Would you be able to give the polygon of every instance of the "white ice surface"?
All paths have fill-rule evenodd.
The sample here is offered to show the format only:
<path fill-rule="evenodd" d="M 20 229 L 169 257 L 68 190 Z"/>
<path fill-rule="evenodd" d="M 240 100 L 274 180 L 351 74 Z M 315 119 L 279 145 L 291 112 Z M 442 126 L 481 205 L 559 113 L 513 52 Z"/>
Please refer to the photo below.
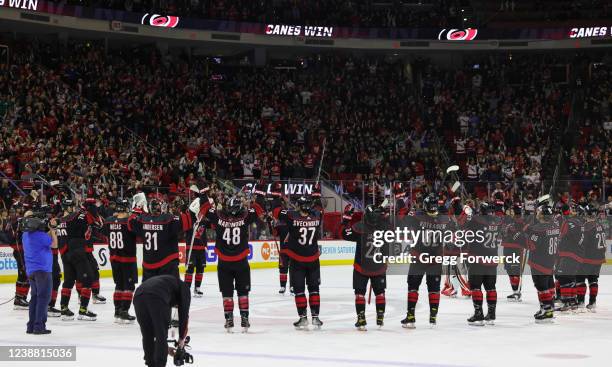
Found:
<path fill-rule="evenodd" d="M 535 325 L 533 315 L 538 309 L 537 297 L 529 279 L 525 283 L 523 303 L 508 303 L 505 299 L 510 289 L 507 276 L 498 276 L 499 297 L 496 326 L 469 327 L 465 321 L 472 311 L 471 300 L 442 298 L 437 328 L 430 329 L 427 322 L 428 310 L 425 284 L 420 285 L 422 292 L 417 311 L 417 329 L 411 330 L 401 329 L 400 324 L 406 309 L 406 276 L 388 276 L 386 325 L 380 330 L 375 326 L 374 303 L 367 306 L 369 329 L 366 333 L 354 330 L 355 317 L 351 267 L 322 267 L 321 318 L 325 323 L 321 331 L 295 331 L 290 323 L 297 320 L 293 297 L 278 295 L 278 275 L 276 269 L 252 270 L 251 328 L 248 334 L 224 332 L 221 298 L 217 286 L 216 273 L 205 273 L 204 298 L 192 300 L 190 328 L 195 366 L 287 367 L 312 366 L 500 366 L 524 367 L 533 366 L 609 366 L 612 343 L 612 276 L 601 276 L 597 313 L 558 315 L 553 325 Z M 48 326 L 53 333 L 47 336 L 25 335 L 26 311 L 14 311 L 11 304 L 0 306 L 0 345 L 77 345 L 77 362 L 16 363 L 0 362 L 0 366 L 66 366 L 101 367 L 138 366 L 143 364 L 138 325 L 117 325 L 113 323 L 112 279 L 102 279 L 102 294 L 111 300 L 105 305 L 92 305 L 91 309 L 100 316 L 96 322 L 48 320 Z M 12 297 L 15 285 L 1 284 L 0 301 Z M 76 312 L 76 298 L 73 292 L 71 307 Z"/>

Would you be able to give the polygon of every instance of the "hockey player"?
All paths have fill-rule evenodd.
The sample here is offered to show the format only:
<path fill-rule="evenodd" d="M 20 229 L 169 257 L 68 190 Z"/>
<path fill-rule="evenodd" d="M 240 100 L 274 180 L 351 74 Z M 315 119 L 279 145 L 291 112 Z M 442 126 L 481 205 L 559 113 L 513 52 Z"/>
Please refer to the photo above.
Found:
<path fill-rule="evenodd" d="M 279 207 L 273 210 L 273 217 L 287 224 L 288 240 L 288 247 L 283 251 L 289 258 L 289 268 L 291 284 L 295 293 L 295 302 L 299 318 L 293 325 L 299 330 L 308 329 L 307 308 L 309 303 L 312 319 L 312 325 L 318 329 L 323 324 L 319 317 L 320 305 L 320 296 L 319 292 L 320 280 L 320 264 L 319 259 L 320 253 L 318 243 L 320 236 L 321 212 L 314 208 L 313 198 L 306 196 L 301 196 L 297 201 L 298 210 L 285 210 Z M 308 302 L 305 293 L 307 286 L 309 295 Z"/>
<path fill-rule="evenodd" d="M 605 227 L 600 219 L 597 218 L 597 209 L 593 204 L 588 204 L 585 208 L 586 216 L 584 226 L 584 258 L 576 277 L 576 283 L 578 307 L 584 307 L 586 292 L 586 281 L 588 281 L 589 291 L 589 301 L 586 307 L 590 312 L 595 312 L 598 292 L 598 280 L 602 264 L 605 263 L 606 241 L 607 235 Z"/>
<path fill-rule="evenodd" d="M 558 252 L 558 258 L 555 270 L 555 274 L 556 278 L 559 282 L 559 293 L 561 305 L 556 311 L 567 311 L 576 309 L 577 305 L 576 275 L 580 269 L 582 261 L 584 257 L 584 227 L 582 218 L 586 215 L 586 207 L 583 205 L 578 205 L 575 209 L 566 204 L 562 211 L 564 215 L 560 228 L 560 238 Z"/>
<path fill-rule="evenodd" d="M 77 283 L 77 292 L 80 297 L 80 303 L 78 320 L 95 321 L 98 316 L 87 309 L 91 296 L 91 291 L 92 279 L 94 279 L 94 271 L 88 258 L 87 252 L 91 247 L 91 234 L 92 230 L 90 224 L 87 219 L 87 214 L 82 208 L 74 207 L 74 203 L 69 199 L 64 199 L 62 205 L 66 215 L 58 220 L 56 231 L 58 235 L 58 245 L 63 264 L 64 276 L 60 300 L 62 320 L 66 321 L 74 319 L 74 314 L 68 307 L 73 286 Z"/>
<path fill-rule="evenodd" d="M 94 304 L 105 304 L 107 299 L 100 294 L 100 284 L 99 279 L 100 279 L 98 263 L 93 254 L 93 246 L 94 238 L 98 238 L 98 234 L 102 227 L 103 219 L 98 213 L 99 212 L 96 198 L 87 198 L 82 208 L 86 213 L 86 218 L 91 230 L 89 235 L 91 239 L 88 243 L 86 249 L 86 255 L 91 267 L 93 276 L 91 284 L 92 296 L 92 300 Z"/>
<path fill-rule="evenodd" d="M 217 271 L 220 290 L 222 294 L 225 320 L 225 329 L 230 333 L 234 326 L 234 290 L 237 293 L 242 327 L 245 333 L 250 326 L 249 319 L 249 300 L 248 296 L 251 287 L 250 274 L 250 267 L 248 261 L 249 251 L 249 227 L 263 215 L 263 210 L 259 204 L 253 203 L 253 208 L 245 209 L 241 199 L 237 197 L 228 197 L 223 205 L 222 210 L 218 211 L 207 202 L 200 210 L 200 215 L 204 217 L 210 225 L 214 225 L 216 234 L 215 251 L 218 257 L 218 266 Z"/>
<path fill-rule="evenodd" d="M 14 211 L 9 218 L 5 221 L 0 220 L 0 243 L 9 245 L 13 251 L 13 256 L 17 265 L 17 279 L 15 285 L 15 296 L 13 304 L 15 310 L 26 310 L 29 308 L 29 304 L 27 300 L 27 296 L 29 292 L 29 284 L 25 269 L 25 264 L 23 256 L 23 247 L 21 241 L 21 234 L 19 229 L 18 220 L 19 215 L 23 212 L 20 207 L 18 210 Z"/>
<path fill-rule="evenodd" d="M 377 262 L 373 259 L 376 253 L 380 253 L 384 254 L 387 246 L 377 247 L 373 245 L 373 233 L 377 230 L 383 230 L 389 227 L 385 219 L 383 209 L 377 206 L 368 205 L 365 210 L 363 218 L 361 221 L 352 226 L 349 225 L 350 219 L 346 211 L 342 223 L 343 227 L 342 234 L 343 239 L 349 241 L 356 242 L 356 248 L 354 260 L 353 279 L 353 287 L 355 294 L 355 305 L 357 316 L 357 321 L 355 326 L 358 330 L 365 331 L 367 323 L 365 315 L 366 301 L 365 295 L 367 286 L 369 281 L 375 295 L 376 305 L 376 322 L 379 327 L 383 327 L 386 301 L 385 299 L 386 279 L 386 264 L 381 262 Z"/>
<path fill-rule="evenodd" d="M 168 206 L 166 202 L 159 197 L 151 199 L 148 205 L 148 213 L 143 213 L 138 216 L 131 227 L 136 236 L 143 239 L 143 282 L 152 276 L 166 274 L 179 277 L 179 249 L 178 245 L 180 234 L 192 228 L 192 218 L 190 214 L 186 213 L 181 213 L 179 217 L 168 213 Z"/>
<path fill-rule="evenodd" d="M 419 295 L 419 288 L 424 276 L 426 278 L 429 300 L 430 317 L 429 322 L 432 327 L 436 325 L 439 305 L 442 263 L 436 260 L 443 254 L 444 243 L 438 234 L 426 231 L 447 231 L 454 227 L 452 220 L 447 216 L 438 216 L 438 200 L 434 194 L 429 194 L 423 201 L 423 207 L 424 213 L 416 216 L 405 216 L 405 226 L 414 230 L 420 230 L 422 235 L 417 239 L 410 253 L 415 261 L 410 264 L 408 275 L 408 290 L 407 317 L 400 322 L 404 328 L 415 328 L 415 311 Z"/>
<path fill-rule="evenodd" d="M 138 281 L 138 274 L 136 252 L 136 237 L 132 229 L 137 214 L 129 214 L 130 202 L 126 199 L 118 199 L 115 208 L 115 214 L 105 219 L 102 231 L 104 237 L 109 248 L 110 260 L 115 288 L 113 298 L 115 309 L 114 317 L 116 323 L 123 324 L 133 323 L 136 318 L 128 313 L 132 302 L 135 285 Z"/>
<path fill-rule="evenodd" d="M 476 236 L 475 241 L 468 244 L 468 253 L 479 259 L 477 263 L 470 264 L 468 282 L 471 289 L 471 295 L 474 308 L 474 315 L 467 320 L 469 325 L 476 326 L 483 326 L 484 324 L 493 325 L 496 318 L 497 290 L 496 292 L 497 264 L 493 262 L 484 260 L 488 256 L 492 257 L 498 255 L 498 250 L 501 243 L 501 234 L 502 220 L 499 216 L 495 215 L 493 211 L 498 212 L 503 209 L 503 202 L 492 205 L 484 201 L 480 205 L 480 215 L 470 217 L 464 227 L 474 233 L 481 233 L 483 236 Z M 483 295 L 481 287 L 485 288 L 488 311 L 486 317 L 483 312 Z"/>
<path fill-rule="evenodd" d="M 277 220 L 269 224 L 271 224 L 273 235 L 279 240 L 279 248 L 277 249 L 279 253 L 278 267 L 279 271 L 279 284 L 280 282 L 279 294 L 284 294 L 286 291 L 289 269 L 289 258 L 286 253 L 288 246 L 288 227 L 284 221 Z M 282 185 L 279 183 L 275 183 L 271 194 L 270 194 L 271 208 L 276 208 L 280 207 L 284 209 L 287 207 L 282 193 Z M 293 296 L 293 288 L 290 291 Z M 269 217 L 271 221 L 273 218 Z"/>
<path fill-rule="evenodd" d="M 522 263 L 505 262 L 504 267 L 508 275 L 513 293 L 507 297 L 509 302 L 521 302 L 521 292 L 520 288 L 525 252 L 525 250 L 520 243 L 522 234 L 522 230 L 525 224 L 522 217 L 522 206 L 519 202 L 515 202 L 512 208 L 506 211 L 507 216 L 505 218 L 502 231 L 502 239 L 503 255 L 507 257 L 519 257 Z"/>
<path fill-rule="evenodd" d="M 195 271 L 195 281 L 193 295 L 194 297 L 199 298 L 203 296 L 203 293 L 200 288 L 203 280 L 204 270 L 206 266 L 206 253 L 207 249 L 206 226 L 199 226 L 194 235 L 193 234 L 193 230 L 191 230 L 186 233 L 187 251 L 191 251 L 184 278 L 186 284 L 190 289 L 194 276 Z M 193 245 L 189 244 L 193 235 Z"/>
<path fill-rule="evenodd" d="M 553 270 L 557 254 L 560 231 L 558 223 L 554 219 L 554 215 L 552 207 L 546 202 L 540 203 L 536 209 L 536 222 L 532 224 L 527 225 L 523 228 L 524 238 L 524 244 L 529 251 L 529 256 L 528 263 L 531 268 L 534 285 L 538 293 L 538 297 L 540 304 L 540 309 L 534 316 L 537 323 L 550 323 L 554 317 L 554 304 L 553 299 L 554 289 Z"/>

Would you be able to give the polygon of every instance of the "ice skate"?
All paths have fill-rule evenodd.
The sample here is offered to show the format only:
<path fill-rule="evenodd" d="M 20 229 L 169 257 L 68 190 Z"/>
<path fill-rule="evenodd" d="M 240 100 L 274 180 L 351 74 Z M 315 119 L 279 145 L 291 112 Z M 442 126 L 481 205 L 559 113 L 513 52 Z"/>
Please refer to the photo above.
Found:
<path fill-rule="evenodd" d="M 98 315 L 88 310 L 87 308 L 82 307 L 79 309 L 79 313 L 77 318 L 78 320 L 87 321 L 96 321 Z"/>
<path fill-rule="evenodd" d="M 47 316 L 48 317 L 60 317 L 62 312 L 54 307 L 48 307 Z"/>
<path fill-rule="evenodd" d="M 365 314 L 364 312 L 360 312 L 357 317 L 357 322 L 355 323 L 355 327 L 360 331 L 367 331 L 366 325 L 367 325 Z"/>
<path fill-rule="evenodd" d="M 28 310 L 29 308 L 29 302 L 25 299 L 21 297 L 16 297 L 14 301 L 14 310 Z"/>
<path fill-rule="evenodd" d="M 377 312 L 377 314 L 376 323 L 379 328 L 382 328 L 384 325 L 384 313 L 382 312 Z"/>
<path fill-rule="evenodd" d="M 96 304 L 105 304 L 107 299 L 99 294 L 93 294 L 92 299 L 93 303 Z"/>
<path fill-rule="evenodd" d="M 534 313 L 535 322 L 539 324 L 543 324 L 552 323 L 554 318 L 554 313 L 552 309 L 540 309 L 535 315 Z"/>
<path fill-rule="evenodd" d="M 241 323 L 242 331 L 243 333 L 247 333 L 249 328 L 250 328 L 250 323 L 248 317 L 249 316 L 241 316 Z"/>
<path fill-rule="evenodd" d="M 307 330 L 308 328 L 308 320 L 306 316 L 300 316 L 300 319 L 297 321 L 293 323 L 293 324 L 297 331 L 298 330 Z"/>
<path fill-rule="evenodd" d="M 66 306 L 61 308 L 61 320 L 64 321 L 69 321 L 74 320 L 75 316 L 73 312 Z"/>
<path fill-rule="evenodd" d="M 409 310 L 407 313 L 407 314 L 406 318 L 401 321 L 402 328 L 413 329 L 415 328 L 415 324 L 416 318 L 415 320 L 414 310 Z"/>
<path fill-rule="evenodd" d="M 203 296 L 203 292 L 199 289 L 201 288 L 197 287 L 195 289 L 194 287 L 193 296 L 195 298 L 202 298 Z"/>
<path fill-rule="evenodd" d="M 515 292 L 507 297 L 508 302 L 522 302 L 521 293 L 516 291 Z"/>
<path fill-rule="evenodd" d="M 282 286 L 281 286 L 278 292 L 279 294 L 284 295 L 286 291 L 286 287 Z"/>
<path fill-rule="evenodd" d="M 485 316 L 484 321 L 486 325 L 493 325 L 495 324 L 496 314 L 496 308 L 492 306 L 489 306 L 487 315 Z"/>
<path fill-rule="evenodd" d="M 234 324 L 233 316 L 230 317 L 226 316 L 224 327 L 227 333 L 231 333 L 233 332 Z"/>
<path fill-rule="evenodd" d="M 311 322 L 315 330 L 320 330 L 323 323 L 319 318 L 318 316 L 312 316 L 312 320 Z"/>
<path fill-rule="evenodd" d="M 468 324 L 471 326 L 484 326 L 484 318 L 485 320 L 482 310 L 483 309 L 477 308 L 473 316 L 467 319 Z"/>

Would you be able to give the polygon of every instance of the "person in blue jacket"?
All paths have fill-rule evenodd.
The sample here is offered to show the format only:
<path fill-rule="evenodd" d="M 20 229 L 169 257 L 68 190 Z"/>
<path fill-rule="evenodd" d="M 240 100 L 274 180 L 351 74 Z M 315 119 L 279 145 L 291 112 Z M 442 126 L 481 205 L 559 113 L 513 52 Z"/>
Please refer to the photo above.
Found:
<path fill-rule="evenodd" d="M 47 307 L 51 297 L 52 285 L 52 272 L 53 258 L 51 248 L 57 248 L 57 239 L 54 227 L 56 223 L 54 219 L 48 224 L 43 220 L 34 216 L 32 212 L 29 211 L 24 214 L 22 239 L 23 245 L 26 271 L 31 287 L 31 299 L 29 305 L 29 320 L 27 324 L 27 334 L 48 334 L 52 332 L 46 328 L 47 314 Z"/>

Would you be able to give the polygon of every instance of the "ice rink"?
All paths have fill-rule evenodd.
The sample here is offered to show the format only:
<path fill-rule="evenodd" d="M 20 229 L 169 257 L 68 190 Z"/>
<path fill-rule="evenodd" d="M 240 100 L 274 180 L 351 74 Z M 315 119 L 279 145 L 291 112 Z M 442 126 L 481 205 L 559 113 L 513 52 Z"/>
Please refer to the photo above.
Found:
<path fill-rule="evenodd" d="M 276 269 L 252 270 L 251 328 L 248 334 L 241 334 L 236 327 L 234 334 L 227 334 L 223 327 L 223 311 L 215 273 L 205 273 L 204 298 L 192 300 L 190 324 L 191 344 L 196 366 L 292 366 L 412 366 L 416 367 L 451 366 L 603 366 L 609 364 L 612 344 L 612 276 L 601 277 L 597 313 L 557 315 L 554 325 L 536 325 L 532 315 L 540 308 L 530 279 L 526 279 L 522 303 L 508 303 L 505 299 L 510 289 L 507 276 L 498 276 L 499 301 L 496 326 L 471 327 L 465 322 L 473 310 L 471 300 L 442 298 L 437 328 L 429 329 L 427 298 L 422 292 L 417 311 L 417 329 L 411 330 L 401 329 L 400 320 L 406 315 L 406 276 L 388 276 L 386 325 L 380 330 L 375 326 L 374 303 L 367 306 L 369 328 L 367 332 L 356 331 L 353 326 L 355 321 L 354 298 L 351 286 L 351 266 L 322 267 L 321 316 L 324 325 L 321 331 L 295 331 L 291 323 L 297 319 L 293 297 L 278 295 L 278 274 Z M 77 362 L 18 363 L 14 366 L 82 366 L 86 367 L 133 366 L 143 365 L 138 325 L 118 325 L 113 323 L 112 279 L 102 279 L 102 294 L 112 301 L 104 305 L 92 305 L 91 310 L 99 314 L 96 322 L 49 320 L 48 326 L 53 332 L 48 336 L 25 335 L 26 311 L 14 311 L 11 304 L 0 306 L 0 345 L 77 345 Z M 1 284 L 0 301 L 12 298 L 15 285 Z M 71 309 L 77 312 L 76 297 L 73 292 Z"/>

